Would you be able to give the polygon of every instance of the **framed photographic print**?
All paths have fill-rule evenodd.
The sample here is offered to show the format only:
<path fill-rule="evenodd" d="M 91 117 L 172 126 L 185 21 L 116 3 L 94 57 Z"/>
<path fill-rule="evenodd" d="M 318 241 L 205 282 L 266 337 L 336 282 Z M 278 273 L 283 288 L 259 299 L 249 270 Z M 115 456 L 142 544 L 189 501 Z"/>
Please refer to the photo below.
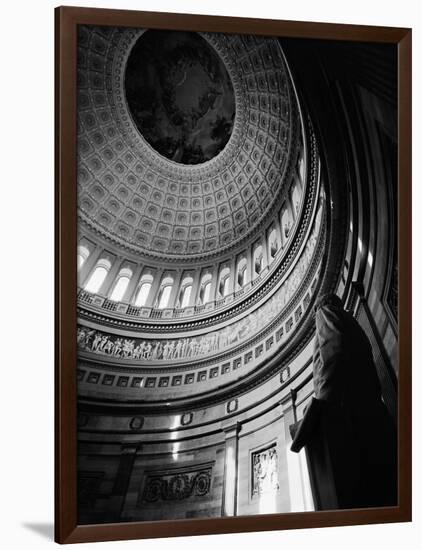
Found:
<path fill-rule="evenodd" d="M 403 29 L 62 7 L 56 9 L 56 541 L 61 543 L 402 521 L 411 520 L 411 33 Z"/>

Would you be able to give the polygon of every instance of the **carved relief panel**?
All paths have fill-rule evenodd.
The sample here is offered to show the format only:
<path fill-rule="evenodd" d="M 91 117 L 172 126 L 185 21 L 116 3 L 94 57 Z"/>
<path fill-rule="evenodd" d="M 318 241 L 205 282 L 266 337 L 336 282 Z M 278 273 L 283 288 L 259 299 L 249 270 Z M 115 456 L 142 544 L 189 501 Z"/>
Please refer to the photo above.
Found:
<path fill-rule="evenodd" d="M 258 497 L 263 494 L 274 493 L 279 489 L 278 473 L 278 459 L 276 442 L 270 446 L 251 453 L 251 468 L 252 486 L 251 497 Z"/>
<path fill-rule="evenodd" d="M 160 501 L 178 501 L 190 498 L 207 496 L 210 492 L 212 479 L 212 464 L 208 463 L 202 465 L 183 468 L 165 470 L 150 472 L 146 472 L 144 484 L 138 500 L 138 507 L 143 503 L 152 503 Z"/>

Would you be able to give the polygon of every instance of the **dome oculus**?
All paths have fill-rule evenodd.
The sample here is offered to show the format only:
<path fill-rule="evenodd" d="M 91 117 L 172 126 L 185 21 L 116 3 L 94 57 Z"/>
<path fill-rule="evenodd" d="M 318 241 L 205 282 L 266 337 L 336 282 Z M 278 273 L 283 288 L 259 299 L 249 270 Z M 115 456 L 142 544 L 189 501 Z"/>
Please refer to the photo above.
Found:
<path fill-rule="evenodd" d="M 223 62 L 209 43 L 197 33 L 174 31 L 156 31 L 145 31 L 139 38 L 130 52 L 125 71 L 125 88 L 127 103 L 136 127 L 147 142 L 160 154 L 168 159 L 181 164 L 192 165 L 203 163 L 218 155 L 225 147 L 231 136 L 235 115 L 235 100 L 232 82 Z"/>

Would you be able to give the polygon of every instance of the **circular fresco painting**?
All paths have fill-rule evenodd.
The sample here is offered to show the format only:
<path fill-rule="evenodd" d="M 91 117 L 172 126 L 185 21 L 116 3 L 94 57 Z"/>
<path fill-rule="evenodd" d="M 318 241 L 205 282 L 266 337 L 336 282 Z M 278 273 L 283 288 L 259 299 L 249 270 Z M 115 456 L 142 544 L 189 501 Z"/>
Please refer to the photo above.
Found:
<path fill-rule="evenodd" d="M 223 150 L 229 139 L 233 128 L 235 113 L 235 101 L 232 83 L 223 61 L 209 43 L 197 33 L 158 30 L 144 32 L 134 45 L 128 58 L 125 75 L 125 87 L 127 103 L 135 124 L 144 138 L 158 153 L 175 162 L 192 165 L 207 162 Z"/>

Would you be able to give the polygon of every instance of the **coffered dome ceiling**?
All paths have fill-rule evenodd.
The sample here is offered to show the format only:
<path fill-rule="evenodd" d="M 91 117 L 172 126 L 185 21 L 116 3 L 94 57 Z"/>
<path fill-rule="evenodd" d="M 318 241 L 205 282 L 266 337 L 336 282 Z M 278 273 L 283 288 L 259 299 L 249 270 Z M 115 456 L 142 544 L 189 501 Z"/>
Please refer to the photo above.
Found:
<path fill-rule="evenodd" d="M 299 142 L 299 115 L 278 40 L 248 36 L 165 32 L 165 49 L 160 52 L 157 31 L 82 27 L 78 41 L 79 113 L 79 215 L 81 226 L 132 252 L 158 258 L 193 259 L 221 254 L 249 239 L 260 229 L 289 178 Z M 167 62 L 170 57 L 173 70 L 168 71 Z M 180 59 L 178 64 L 173 63 L 176 56 Z M 191 56 L 194 48 L 199 55 Z"/>

